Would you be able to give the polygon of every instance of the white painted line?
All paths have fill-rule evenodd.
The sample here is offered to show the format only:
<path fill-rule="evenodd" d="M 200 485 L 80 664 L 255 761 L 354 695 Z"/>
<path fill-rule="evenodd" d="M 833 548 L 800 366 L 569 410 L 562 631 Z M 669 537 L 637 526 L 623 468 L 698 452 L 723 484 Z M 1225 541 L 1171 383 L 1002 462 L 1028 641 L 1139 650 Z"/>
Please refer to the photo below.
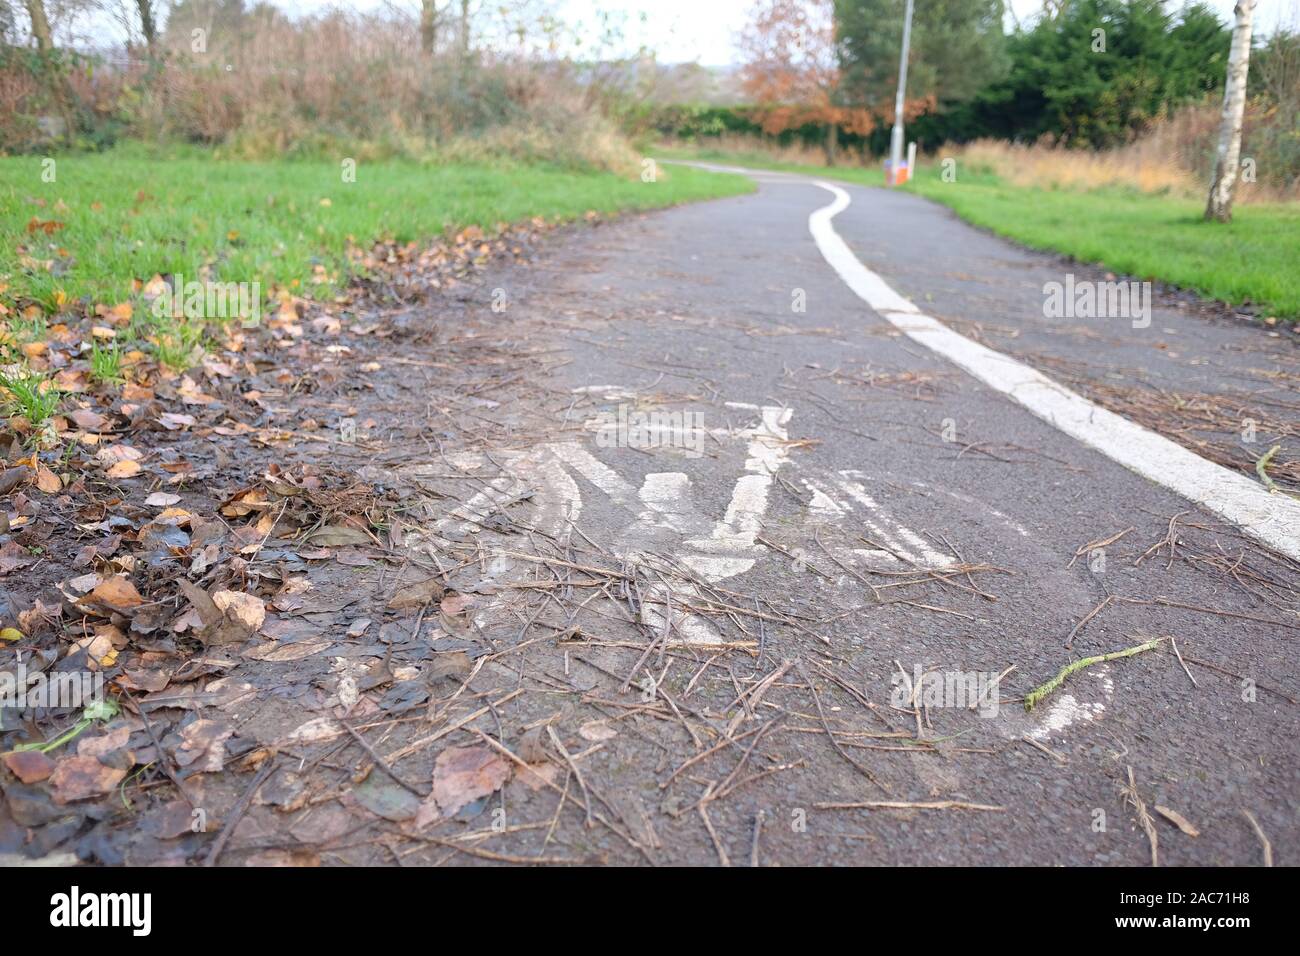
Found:
<path fill-rule="evenodd" d="M 836 196 L 832 203 L 810 214 L 809 229 L 824 258 L 857 295 L 888 321 L 918 343 L 937 352 L 995 390 L 1006 395 L 1051 425 L 1140 475 L 1179 494 L 1242 527 L 1247 533 L 1280 553 L 1300 561 L 1300 502 L 1281 494 L 1272 494 L 1249 478 L 1208 461 L 1173 442 L 1099 406 L 1017 360 L 970 340 L 919 311 L 861 263 L 834 229 L 832 219 L 852 203 L 847 192 L 825 182 L 814 183 Z"/>

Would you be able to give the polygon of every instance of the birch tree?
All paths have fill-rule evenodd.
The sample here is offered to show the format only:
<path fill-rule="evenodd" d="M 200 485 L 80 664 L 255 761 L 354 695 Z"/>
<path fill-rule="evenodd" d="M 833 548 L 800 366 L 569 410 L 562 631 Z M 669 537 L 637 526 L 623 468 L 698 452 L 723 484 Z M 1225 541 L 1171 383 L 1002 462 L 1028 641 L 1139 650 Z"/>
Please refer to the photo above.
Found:
<path fill-rule="evenodd" d="M 1235 21 L 1230 50 L 1215 169 L 1209 193 L 1205 219 L 1230 223 L 1234 186 L 1238 177 L 1242 129 L 1252 37 L 1252 19 L 1256 0 L 1237 0 L 1234 11 Z"/>

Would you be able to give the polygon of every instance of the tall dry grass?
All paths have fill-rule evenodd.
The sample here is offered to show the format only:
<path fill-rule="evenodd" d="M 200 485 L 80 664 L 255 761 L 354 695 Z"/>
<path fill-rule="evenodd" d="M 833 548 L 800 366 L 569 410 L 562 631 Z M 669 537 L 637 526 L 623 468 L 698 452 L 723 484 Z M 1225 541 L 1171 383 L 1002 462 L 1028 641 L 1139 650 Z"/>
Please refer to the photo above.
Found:
<path fill-rule="evenodd" d="M 700 148 L 738 156 L 751 156 L 779 164 L 790 165 L 821 166 L 825 164 L 826 156 L 824 149 L 797 142 L 783 144 L 773 137 L 736 133 L 726 133 L 699 139 Z M 837 163 L 844 166 L 870 166 L 877 162 L 868 152 L 842 145 L 837 152 Z"/>
<path fill-rule="evenodd" d="M 1129 188 L 1145 193 L 1200 199 L 1207 188 L 1215 157 L 1220 116 L 1218 106 L 1208 102 L 1180 110 L 1171 117 L 1155 120 L 1139 138 L 1125 146 L 1103 151 L 1078 150 L 1047 142 L 1029 145 L 993 140 L 977 140 L 955 151 L 969 169 L 991 172 L 1014 184 L 1042 188 L 1086 190 L 1107 187 Z M 1243 158 L 1254 159 L 1254 181 L 1241 181 L 1236 202 L 1285 202 L 1300 199 L 1300 178 L 1289 155 L 1279 155 L 1278 144 L 1286 133 L 1278 128 L 1281 119 L 1276 109 L 1257 103 L 1248 108 L 1243 134 Z"/>

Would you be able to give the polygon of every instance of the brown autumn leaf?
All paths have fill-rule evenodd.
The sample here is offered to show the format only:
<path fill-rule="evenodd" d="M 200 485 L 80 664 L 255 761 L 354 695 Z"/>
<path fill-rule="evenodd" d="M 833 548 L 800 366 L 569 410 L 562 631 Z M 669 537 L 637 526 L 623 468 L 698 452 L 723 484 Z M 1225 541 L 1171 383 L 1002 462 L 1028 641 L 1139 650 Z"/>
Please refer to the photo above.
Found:
<path fill-rule="evenodd" d="M 34 234 L 39 231 L 48 236 L 52 235 L 56 232 L 66 228 L 66 223 L 56 220 L 47 220 L 43 221 L 34 216 L 27 222 L 26 230 L 29 235 Z"/>
<path fill-rule="evenodd" d="M 80 429 L 91 432 L 98 432 L 108 427 L 108 422 L 106 417 L 90 408 L 79 408 L 66 413 L 66 417 Z"/>
<path fill-rule="evenodd" d="M 39 490 L 47 494 L 56 494 L 62 490 L 62 482 L 54 472 L 43 464 L 38 464 L 36 472 L 36 485 Z"/>
<path fill-rule="evenodd" d="M 130 580 L 123 574 L 106 579 L 78 601 L 83 607 L 96 607 L 123 614 L 127 614 L 145 602 Z"/>
<path fill-rule="evenodd" d="M 108 468 L 105 473 L 107 477 L 115 479 L 123 479 L 135 477 L 143 470 L 137 461 L 129 460 L 120 461 Z"/>
<path fill-rule="evenodd" d="M 233 728 L 221 721 L 199 718 L 179 730 L 179 738 L 168 738 L 167 743 L 173 746 L 173 755 L 177 765 L 191 773 L 218 772 L 224 767 L 227 757 L 226 742 L 233 734 Z"/>
<path fill-rule="evenodd" d="M 510 776 L 511 766 L 499 755 L 485 746 L 449 747 L 440 753 L 435 763 L 432 796 L 443 816 L 451 816 L 470 803 L 494 793 L 506 783 Z"/>
<path fill-rule="evenodd" d="M 435 601 L 440 601 L 447 590 L 436 577 L 431 577 L 424 580 L 399 588 L 390 599 L 387 606 L 391 610 L 400 610 L 426 606 Z"/>
<path fill-rule="evenodd" d="M 126 775 L 126 770 L 106 766 L 93 756 L 74 755 L 65 757 L 58 761 L 49 779 L 54 802 L 61 804 L 96 797 L 111 792 Z"/>
<path fill-rule="evenodd" d="M 165 429 L 170 431 L 183 430 L 193 426 L 196 420 L 193 416 L 176 413 L 163 413 L 156 419 Z"/>
<path fill-rule="evenodd" d="M 48 756 L 37 751 L 27 751 L 25 752 L 12 752 L 4 755 L 0 762 L 24 784 L 33 784 L 47 779 L 54 770 L 55 764 Z"/>
<path fill-rule="evenodd" d="M 266 618 L 265 603 L 259 598 L 248 593 L 225 590 L 219 590 L 212 594 L 212 602 L 223 614 L 227 622 L 245 631 L 250 636 L 260 630 Z"/>

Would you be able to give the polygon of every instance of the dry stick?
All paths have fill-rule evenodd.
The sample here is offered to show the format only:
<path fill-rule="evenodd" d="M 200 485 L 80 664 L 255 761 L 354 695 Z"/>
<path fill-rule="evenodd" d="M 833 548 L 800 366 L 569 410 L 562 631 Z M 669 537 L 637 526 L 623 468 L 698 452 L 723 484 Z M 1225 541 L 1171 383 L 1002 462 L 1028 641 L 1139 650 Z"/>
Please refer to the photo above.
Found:
<path fill-rule="evenodd" d="M 393 764 L 472 722 L 482 716 L 491 712 L 494 707 L 499 707 L 523 693 L 523 689 L 516 689 L 496 701 L 490 706 L 481 707 L 470 714 L 432 734 L 417 740 L 389 754 L 388 761 Z"/>
<path fill-rule="evenodd" d="M 838 803 L 814 803 L 815 809 L 912 809 L 935 810 L 965 810 L 999 812 L 1003 812 L 1007 809 L 1001 806 L 989 805 L 957 801 L 946 800 L 925 802 L 880 801 Z"/>
<path fill-rule="evenodd" d="M 697 805 L 697 810 L 702 819 L 714 845 L 722 867 L 730 867 L 731 864 L 725 849 L 708 815 L 706 807 L 708 801 L 713 790 L 713 782 L 706 787 L 705 793 Z"/>
<path fill-rule="evenodd" d="M 801 676 L 810 689 L 821 722 L 832 745 L 842 758 L 854 767 L 872 783 L 887 793 L 891 792 L 889 788 L 875 777 L 869 770 L 851 757 L 837 739 L 825 715 L 819 696 L 813 683 L 807 675 L 801 661 L 797 666 Z"/>
<path fill-rule="evenodd" d="M 1107 596 L 1104 600 L 1095 607 L 1074 626 L 1067 638 L 1065 645 L 1065 649 L 1071 649 L 1075 637 L 1087 624 L 1091 620 L 1115 600 L 1114 596 Z"/>
<path fill-rule="evenodd" d="M 198 809 L 196 804 L 171 768 L 166 754 L 154 731 L 153 727 L 148 715 L 135 699 L 128 689 L 123 692 L 141 717 L 151 741 L 159 756 L 159 763 L 165 774 L 192 809 Z"/>
<path fill-rule="evenodd" d="M 503 854 L 471 846 L 462 845 L 454 841 L 416 834 L 410 836 L 419 841 L 445 847 L 468 855 L 498 862 L 535 865 L 540 864 L 575 865 L 583 861 L 569 858 L 549 857 L 533 857 Z"/>
<path fill-rule="evenodd" d="M 557 733 L 552 726 L 548 724 L 547 731 L 554 745 L 565 761 L 573 776 L 577 781 L 582 792 L 584 801 L 586 818 L 585 823 L 588 830 L 594 827 L 590 797 L 590 795 L 582 775 L 573 758 L 563 745 Z"/>
<path fill-rule="evenodd" d="M 1171 635 L 1170 640 L 1171 646 L 1181 665 L 1193 686 L 1199 688 L 1199 685 L 1190 671 L 1179 650 L 1175 640 Z"/>
<path fill-rule="evenodd" d="M 386 775 L 401 787 L 414 795 L 423 799 L 430 795 L 422 791 L 399 776 L 366 741 L 363 736 L 344 719 L 340 719 L 339 724 L 343 726 L 377 767 Z"/>
<path fill-rule="evenodd" d="M 731 706 L 735 706 L 736 703 L 745 703 L 745 707 L 752 711 L 772 685 L 790 669 L 792 662 L 787 660 L 779 667 L 750 690 L 747 696 L 743 693 Z M 735 730 L 745 717 L 745 708 L 742 708 L 742 712 L 734 717 L 728 725 L 726 732 L 726 737 L 731 737 Z"/>
<path fill-rule="evenodd" d="M 765 729 L 767 725 L 763 725 L 744 732 L 735 737 L 725 737 L 716 745 L 688 759 L 682 764 L 664 781 L 659 785 L 660 789 L 665 789 L 671 784 L 673 780 L 691 766 L 705 759 L 715 753 L 730 746 L 738 746 L 740 741 L 749 735 L 757 733 Z"/>
<path fill-rule="evenodd" d="M 715 790 L 709 800 L 718 799 L 728 794 L 733 787 L 733 781 L 748 762 L 751 755 L 762 739 L 766 732 L 780 722 L 784 720 L 786 715 L 782 713 L 773 718 L 763 726 L 742 754 L 741 758 L 731 772 Z"/>
<path fill-rule="evenodd" d="M 528 764 L 502 744 L 480 731 L 470 728 L 472 732 L 493 749 L 500 753 L 519 767 L 532 770 Z M 630 846 L 645 855 L 650 863 L 655 862 L 645 847 L 624 833 L 615 826 L 603 815 L 597 812 L 593 812 L 593 817 Z M 562 791 L 560 787 L 543 777 L 537 776 L 541 781 L 551 789 L 564 795 L 566 791 Z"/>
<path fill-rule="evenodd" d="M 1187 655 L 1186 660 L 1191 663 L 1241 680 L 1254 680 L 1245 676 L 1209 662 L 1203 661 Z M 1267 691 L 1281 697 L 1294 705 L 1300 705 L 1300 701 L 1275 688 L 1258 681 L 1254 681 L 1254 686 Z"/>
<path fill-rule="evenodd" d="M 1066 568 L 1072 567 L 1076 560 L 1096 548 L 1104 548 L 1116 542 L 1135 529 L 1133 526 L 1106 538 L 1089 542 L 1079 547 Z"/>
<path fill-rule="evenodd" d="M 1149 840 L 1151 852 L 1151 866 L 1158 867 L 1158 837 L 1154 822 L 1147 810 L 1146 805 L 1137 791 L 1133 770 L 1131 765 L 1127 767 L 1128 777 L 1128 786 L 1120 788 L 1125 800 L 1133 806 L 1138 816 L 1139 821 Z"/>
<path fill-rule="evenodd" d="M 1242 813 L 1251 825 L 1260 841 L 1263 849 L 1264 867 L 1273 867 L 1273 862 L 1272 849 L 1271 844 L 1254 816 L 1248 811 L 1243 808 Z"/>
<path fill-rule="evenodd" d="M 274 770 L 277 762 L 276 757 L 272 756 L 265 760 L 254 779 L 237 801 L 216 840 L 202 863 L 203 867 L 211 867 L 215 865 L 224 848 L 246 811 L 257 791 Z"/>
<path fill-rule="evenodd" d="M 1066 665 L 1055 677 L 1030 692 L 1025 698 L 1024 707 L 1027 712 L 1057 689 L 1071 674 L 1096 664 L 1131 656 L 1154 649 L 1166 639 L 1159 638 L 1152 641 L 1116 652 L 1084 658 Z"/>

